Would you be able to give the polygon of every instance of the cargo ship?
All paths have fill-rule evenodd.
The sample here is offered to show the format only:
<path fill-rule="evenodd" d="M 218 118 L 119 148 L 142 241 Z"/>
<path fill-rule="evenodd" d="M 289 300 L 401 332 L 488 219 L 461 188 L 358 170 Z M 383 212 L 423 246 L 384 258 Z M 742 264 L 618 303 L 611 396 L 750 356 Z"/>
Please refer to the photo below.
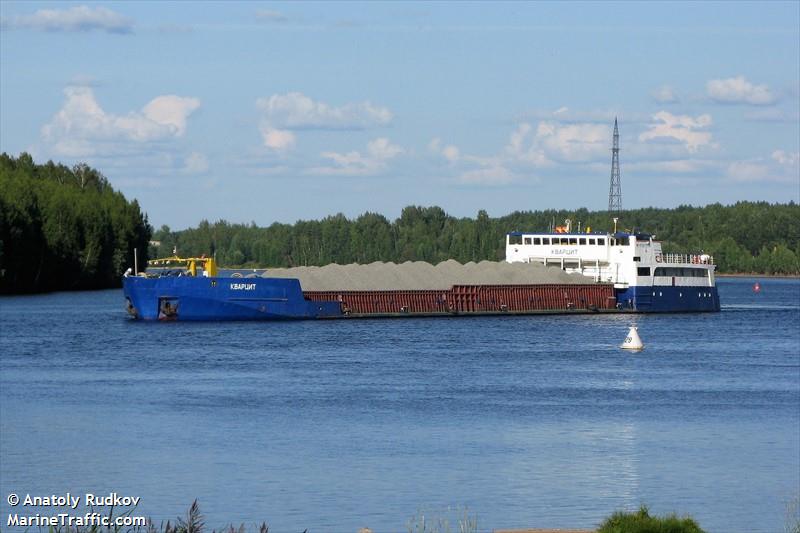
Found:
<path fill-rule="evenodd" d="M 714 258 L 706 254 L 665 254 L 655 236 L 639 232 L 572 232 L 569 222 L 544 233 L 509 232 L 506 236 L 506 261 L 460 264 L 452 260 L 434 266 L 427 263 L 352 265 L 256 270 L 221 270 L 212 257 L 182 258 L 176 255 L 150 261 L 145 272 L 127 271 L 122 280 L 127 311 L 134 318 L 144 320 L 268 320 L 387 317 L 493 315 L 697 312 L 719 312 L 720 305 L 715 280 Z"/>

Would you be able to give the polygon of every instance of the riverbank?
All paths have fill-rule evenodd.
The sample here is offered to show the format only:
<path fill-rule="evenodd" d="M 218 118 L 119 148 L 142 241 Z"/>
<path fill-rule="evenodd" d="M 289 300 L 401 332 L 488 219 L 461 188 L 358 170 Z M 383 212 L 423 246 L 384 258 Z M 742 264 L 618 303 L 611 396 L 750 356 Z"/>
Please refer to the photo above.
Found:
<path fill-rule="evenodd" d="M 800 279 L 800 275 L 796 274 L 775 274 L 753 273 L 715 273 L 716 277 L 739 278 L 766 278 L 789 279 Z"/>

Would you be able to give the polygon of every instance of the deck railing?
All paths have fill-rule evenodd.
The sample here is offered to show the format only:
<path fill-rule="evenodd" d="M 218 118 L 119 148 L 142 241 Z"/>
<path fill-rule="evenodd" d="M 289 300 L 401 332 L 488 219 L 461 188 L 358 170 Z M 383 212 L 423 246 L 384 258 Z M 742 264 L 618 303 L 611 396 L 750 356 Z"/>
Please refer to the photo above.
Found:
<path fill-rule="evenodd" d="M 714 264 L 714 260 L 713 256 L 706 254 L 680 254 L 668 253 L 656 257 L 657 262 L 672 263 L 679 263 L 684 264 L 688 263 L 697 264 Z M 657 261 L 660 257 L 661 261 Z"/>

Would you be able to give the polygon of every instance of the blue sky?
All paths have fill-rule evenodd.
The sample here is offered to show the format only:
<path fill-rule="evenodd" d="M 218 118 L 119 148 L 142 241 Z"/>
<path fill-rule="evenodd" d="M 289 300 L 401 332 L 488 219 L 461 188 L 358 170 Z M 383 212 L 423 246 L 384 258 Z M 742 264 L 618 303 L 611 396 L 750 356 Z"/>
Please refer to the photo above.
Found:
<path fill-rule="evenodd" d="M 0 3 L 0 150 L 15 154 L 28 150 L 37 161 L 86 162 L 100 169 L 128 198 L 137 198 L 155 226 L 189 227 L 204 219 L 267 224 L 322 217 L 340 212 L 352 217 L 369 210 L 395 218 L 406 205 L 439 205 L 455 216 L 473 216 L 482 208 L 495 217 L 518 209 L 576 208 L 603 209 L 607 206 L 612 120 L 620 120 L 623 207 L 694 205 L 743 200 L 800 201 L 800 105 L 800 2 L 662 3 L 422 3 L 7 2 Z"/>

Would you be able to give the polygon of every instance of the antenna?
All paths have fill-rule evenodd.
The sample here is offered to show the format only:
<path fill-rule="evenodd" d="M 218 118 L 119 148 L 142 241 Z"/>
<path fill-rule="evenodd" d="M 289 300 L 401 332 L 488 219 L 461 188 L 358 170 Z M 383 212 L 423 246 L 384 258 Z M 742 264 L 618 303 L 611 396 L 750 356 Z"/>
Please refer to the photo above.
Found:
<path fill-rule="evenodd" d="M 618 213 L 622 210 L 620 177 L 619 160 L 619 134 L 616 116 L 615 119 L 613 137 L 612 158 L 612 162 L 608 208 L 609 212 Z"/>

